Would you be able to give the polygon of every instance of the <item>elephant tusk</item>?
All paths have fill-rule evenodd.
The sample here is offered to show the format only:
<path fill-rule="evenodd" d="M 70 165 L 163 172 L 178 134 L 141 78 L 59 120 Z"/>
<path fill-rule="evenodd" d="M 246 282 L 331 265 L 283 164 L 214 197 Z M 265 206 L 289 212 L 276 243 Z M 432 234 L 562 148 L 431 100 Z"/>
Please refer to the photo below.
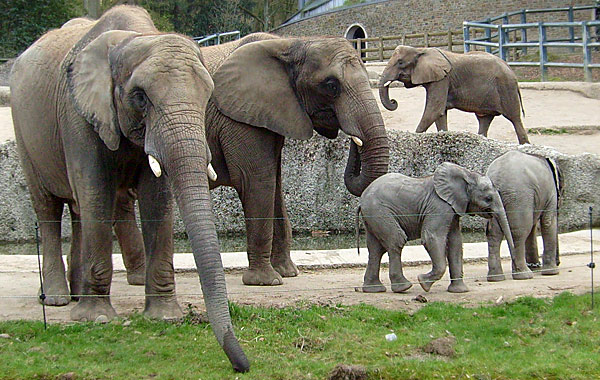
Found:
<path fill-rule="evenodd" d="M 387 81 L 384 85 L 384 87 L 388 87 L 393 81 L 389 80 L 391 81 Z"/>
<path fill-rule="evenodd" d="M 358 146 L 361 147 L 363 146 L 363 143 L 361 139 L 355 136 L 351 136 L 352 141 Z"/>
<path fill-rule="evenodd" d="M 160 164 L 152 155 L 148 155 L 148 159 L 150 167 L 153 173 L 156 177 L 160 177 L 162 174 L 162 170 Z"/>
<path fill-rule="evenodd" d="M 212 164 L 209 163 L 207 167 L 208 178 L 212 181 L 215 182 L 217 179 L 217 174 L 212 165 Z"/>

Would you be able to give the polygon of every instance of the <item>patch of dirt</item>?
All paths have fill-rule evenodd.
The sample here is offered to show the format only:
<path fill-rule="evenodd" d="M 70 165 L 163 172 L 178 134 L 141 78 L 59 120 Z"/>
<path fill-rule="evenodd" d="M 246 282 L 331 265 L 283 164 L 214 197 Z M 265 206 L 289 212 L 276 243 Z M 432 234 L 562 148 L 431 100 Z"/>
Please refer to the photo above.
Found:
<path fill-rule="evenodd" d="M 590 269 L 586 266 L 590 260 L 589 255 L 561 256 L 561 273 L 556 276 L 543 276 L 536 274 L 532 280 L 518 281 L 510 279 L 510 261 L 502 261 L 507 281 L 492 283 L 486 281 L 487 262 L 464 263 L 465 282 L 470 291 L 460 294 L 446 292 L 449 281 L 448 272 L 444 278 L 433 285 L 429 293 L 424 292 L 418 284 L 416 275 L 430 271 L 430 265 L 404 267 L 405 275 L 415 285 L 404 293 L 394 293 L 390 291 L 387 267 L 382 269 L 380 277 L 388 290 L 384 293 L 370 294 L 355 291 L 355 287 L 361 286 L 365 268 L 350 268 L 302 270 L 298 277 L 284 279 L 284 285 L 272 287 L 252 287 L 241 284 L 241 272 L 226 273 L 229 299 L 238 304 L 279 308 L 292 306 L 299 307 L 313 304 L 332 307 L 339 305 L 369 304 L 385 309 L 413 312 L 428 304 L 416 300 L 418 295 L 425 295 L 429 302 L 443 301 L 456 303 L 468 307 L 484 304 L 494 305 L 512 301 L 521 296 L 552 297 L 566 291 L 581 295 L 590 291 Z M 0 299 L 0 320 L 15 320 L 19 319 L 42 320 L 42 309 L 37 299 L 37 291 L 39 287 L 39 275 L 34 272 L 26 273 L 0 272 L 0 288 L 2 292 Z M 126 274 L 118 272 L 114 275 L 112 285 L 112 304 L 121 316 L 144 311 L 144 287 L 127 285 Z M 178 299 L 181 305 L 198 313 L 205 312 L 197 273 L 176 273 Z M 69 313 L 75 303 L 62 307 L 45 307 L 49 322 L 70 322 Z M 204 323 L 203 317 L 196 314 L 198 323 Z M 3 296 L 16 296 L 10 299 Z"/>
<path fill-rule="evenodd" d="M 366 380 L 368 377 L 367 371 L 364 367 L 360 366 L 352 366 L 348 365 L 338 364 L 331 372 L 329 376 L 329 380 Z"/>
<path fill-rule="evenodd" d="M 428 343 L 423 347 L 423 351 L 426 353 L 444 356 L 445 357 L 454 357 L 456 353 L 454 347 L 456 343 L 456 340 L 454 336 L 445 337 L 434 339 Z"/>

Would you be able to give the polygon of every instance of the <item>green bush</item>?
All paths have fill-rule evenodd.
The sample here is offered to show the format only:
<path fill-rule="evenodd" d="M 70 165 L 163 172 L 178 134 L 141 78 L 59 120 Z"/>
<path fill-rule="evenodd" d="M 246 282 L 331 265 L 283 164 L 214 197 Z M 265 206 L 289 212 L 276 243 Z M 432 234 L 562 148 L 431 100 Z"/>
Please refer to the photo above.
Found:
<path fill-rule="evenodd" d="M 82 0 L 38 0 L 34 1 L 26 0 L 11 0 L 0 2 L 0 14 L 3 19 L 0 25 L 0 57 L 10 58 L 18 55 L 49 29 L 58 28 L 65 22 L 72 18 L 82 16 L 84 12 Z"/>

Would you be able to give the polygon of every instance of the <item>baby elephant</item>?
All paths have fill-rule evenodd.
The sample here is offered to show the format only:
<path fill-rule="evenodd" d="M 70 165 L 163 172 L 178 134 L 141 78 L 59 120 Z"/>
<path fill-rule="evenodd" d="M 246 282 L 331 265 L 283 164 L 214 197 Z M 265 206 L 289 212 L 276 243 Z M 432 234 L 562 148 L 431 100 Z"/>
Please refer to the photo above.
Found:
<path fill-rule="evenodd" d="M 499 222 L 512 250 L 512 238 L 504 209 L 499 195 L 489 178 L 475 173 L 455 164 L 446 162 L 440 165 L 430 177 L 414 178 L 394 173 L 389 173 L 373 181 L 361 195 L 359 210 L 365 224 L 369 257 L 363 285 L 363 292 L 384 292 L 386 289 L 379 279 L 380 262 L 383 254 L 387 251 L 389 255 L 389 273 L 393 292 L 402 292 L 407 290 L 413 285 L 404 277 L 401 260 L 401 252 L 407 241 L 420 238 L 432 261 L 432 271 L 418 276 L 419 283 L 425 291 L 429 291 L 433 283 L 441 278 L 445 272 L 447 259 L 452 279 L 447 291 L 457 293 L 469 291 L 463 281 L 462 260 L 462 241 L 459 218 L 468 213 L 473 213 L 488 219 L 495 218 Z"/>
<path fill-rule="evenodd" d="M 540 222 L 544 248 L 542 271 L 542 275 L 553 275 L 558 274 L 559 255 L 558 250 L 558 227 L 557 214 L 562 188 L 561 176 L 557 164 L 551 159 L 531 155 L 517 151 L 510 151 L 492 161 L 487 171 L 487 175 L 498 190 L 506 212 L 514 242 L 515 249 L 512 253 L 512 279 L 531 279 L 533 275 L 528 266 L 538 264 L 539 260 L 536 237 L 536 224 Z M 489 256 L 488 261 L 488 281 L 500 281 L 505 280 L 500 261 L 499 251 L 502 234 L 499 225 L 493 220 L 489 220 L 487 232 Z"/>

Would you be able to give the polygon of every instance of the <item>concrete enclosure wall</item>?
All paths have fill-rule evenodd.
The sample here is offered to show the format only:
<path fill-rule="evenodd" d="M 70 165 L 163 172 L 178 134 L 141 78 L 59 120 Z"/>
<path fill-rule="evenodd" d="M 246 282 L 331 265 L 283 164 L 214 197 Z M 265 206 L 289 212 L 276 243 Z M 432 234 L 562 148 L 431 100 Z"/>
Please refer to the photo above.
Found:
<path fill-rule="evenodd" d="M 287 140 L 284 149 L 283 165 L 284 193 L 294 231 L 329 230 L 353 231 L 358 199 L 347 192 L 343 183 L 343 173 L 348 153 L 349 140 L 341 137 L 334 141 L 315 136 L 308 141 Z M 389 131 L 391 154 L 390 171 L 413 176 L 430 175 L 441 162 L 448 161 L 456 163 L 483 174 L 492 160 L 509 150 L 515 149 L 518 145 L 485 138 L 475 134 L 452 132 L 419 134 Z M 522 150 L 556 159 L 564 176 L 565 196 L 559 219 L 561 231 L 585 228 L 588 222 L 588 209 L 590 205 L 600 205 L 600 157 L 590 154 L 567 156 L 549 148 L 537 146 L 521 146 Z M 0 178 L 0 241 L 8 242 L 32 240 L 34 236 L 35 215 L 32 209 L 28 192 L 18 159 L 14 141 L 0 145 L 0 168 L 3 174 Z M 243 213 L 237 194 L 230 188 L 219 188 L 212 192 L 217 229 L 221 232 L 245 232 Z M 479 230 L 484 229 L 484 221 L 479 218 L 464 217 L 462 222 L 464 228 Z M 64 236 L 70 236 L 70 224 L 67 218 L 63 225 Z M 595 224 L 599 225 L 600 207 L 595 207 L 594 214 Z M 181 220 L 177 217 L 176 232 L 182 233 L 184 229 Z"/>
<path fill-rule="evenodd" d="M 593 0 L 562 1 L 558 0 L 455 0 L 451 1 L 441 0 L 428 1 L 416 0 L 391 0 L 364 5 L 359 5 L 309 18 L 273 30 L 274 33 L 284 36 L 330 35 L 334 36 L 345 37 L 345 33 L 349 27 L 355 24 L 361 24 L 369 37 L 441 31 L 450 29 L 455 30 L 462 30 L 462 21 L 476 21 L 498 16 L 505 12 L 517 11 L 523 9 L 536 9 L 586 5 L 594 4 Z M 540 15 L 528 15 L 527 22 L 550 21 L 567 21 L 567 12 Z M 576 21 L 588 20 L 592 18 L 591 11 L 578 11 L 574 16 Z M 510 22 L 519 22 L 517 16 Z"/>

